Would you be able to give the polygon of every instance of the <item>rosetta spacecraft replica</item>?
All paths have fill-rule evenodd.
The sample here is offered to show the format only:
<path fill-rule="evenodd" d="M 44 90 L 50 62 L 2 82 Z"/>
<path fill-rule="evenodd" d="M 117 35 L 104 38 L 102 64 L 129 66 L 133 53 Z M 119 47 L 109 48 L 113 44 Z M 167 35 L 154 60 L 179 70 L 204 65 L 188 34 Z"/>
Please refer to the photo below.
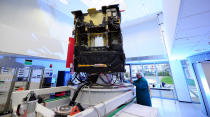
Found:
<path fill-rule="evenodd" d="M 112 5 L 110 6 L 105 6 L 101 8 L 103 9 L 98 11 L 94 8 L 92 9 L 88 9 L 88 13 L 84 13 L 84 14 L 80 11 L 73 11 L 74 17 L 75 30 L 73 32 L 75 40 L 74 53 L 74 71 L 79 73 L 80 72 L 91 74 L 96 73 L 94 74 L 107 73 L 105 74 L 111 73 L 124 72 L 125 55 L 123 51 L 122 38 L 121 30 L 120 28 L 121 16 L 118 5 Z"/>

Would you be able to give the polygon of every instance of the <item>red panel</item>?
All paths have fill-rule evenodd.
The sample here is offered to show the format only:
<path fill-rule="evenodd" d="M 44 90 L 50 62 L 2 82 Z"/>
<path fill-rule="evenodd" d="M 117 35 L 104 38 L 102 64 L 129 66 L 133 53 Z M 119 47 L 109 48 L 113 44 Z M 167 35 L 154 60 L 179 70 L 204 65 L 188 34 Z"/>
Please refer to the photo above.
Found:
<path fill-rule="evenodd" d="M 66 64 L 66 68 L 72 68 L 73 67 L 73 63 L 74 49 L 75 39 L 71 37 L 69 37 L 68 51 L 67 56 Z"/>

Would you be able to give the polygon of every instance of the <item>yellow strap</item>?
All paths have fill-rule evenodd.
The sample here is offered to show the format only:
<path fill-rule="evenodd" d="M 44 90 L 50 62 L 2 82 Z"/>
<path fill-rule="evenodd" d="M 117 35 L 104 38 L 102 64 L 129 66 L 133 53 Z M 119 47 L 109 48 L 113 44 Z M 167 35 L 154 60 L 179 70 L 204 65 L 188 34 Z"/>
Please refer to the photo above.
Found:
<path fill-rule="evenodd" d="M 100 64 L 88 65 L 87 64 L 85 65 L 78 64 L 78 67 L 107 67 L 107 65 L 105 64 Z"/>

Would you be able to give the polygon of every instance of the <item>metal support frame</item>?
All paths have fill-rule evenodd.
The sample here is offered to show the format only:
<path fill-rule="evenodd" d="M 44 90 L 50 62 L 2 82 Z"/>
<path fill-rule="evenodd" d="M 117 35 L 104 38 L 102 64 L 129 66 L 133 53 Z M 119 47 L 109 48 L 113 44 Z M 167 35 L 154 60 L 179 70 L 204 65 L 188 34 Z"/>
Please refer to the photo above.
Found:
<path fill-rule="evenodd" d="M 18 71 L 17 67 L 14 72 L 11 84 L 8 94 L 6 103 L 5 104 L 4 112 L 10 111 L 8 110 L 11 109 L 11 96 L 14 89 L 16 79 L 16 75 Z"/>
<path fill-rule="evenodd" d="M 45 69 L 43 67 L 42 70 L 42 77 L 40 81 L 40 85 L 39 88 L 42 88 L 42 86 L 44 79 L 44 73 Z"/>
<path fill-rule="evenodd" d="M 127 64 L 129 65 L 130 73 L 130 80 L 132 80 L 132 72 L 131 69 L 132 71 L 131 64 Z"/>
<path fill-rule="evenodd" d="M 33 70 L 34 69 L 30 68 L 29 73 L 29 75 L 27 79 L 28 83 L 27 82 L 26 90 L 29 90 L 31 82 L 32 74 L 33 74 Z"/>

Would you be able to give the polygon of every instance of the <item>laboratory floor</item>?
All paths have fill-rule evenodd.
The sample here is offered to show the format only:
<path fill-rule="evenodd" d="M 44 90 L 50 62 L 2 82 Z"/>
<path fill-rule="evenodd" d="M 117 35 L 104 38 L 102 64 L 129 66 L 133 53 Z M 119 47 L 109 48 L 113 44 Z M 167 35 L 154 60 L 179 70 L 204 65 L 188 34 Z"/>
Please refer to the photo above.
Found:
<path fill-rule="evenodd" d="M 161 117 L 207 117 L 205 116 L 201 113 L 201 108 L 200 104 L 188 103 L 187 103 L 176 101 L 176 102 L 175 104 L 175 100 L 162 99 L 158 98 L 152 98 L 152 106 L 158 108 L 160 116 Z"/>

